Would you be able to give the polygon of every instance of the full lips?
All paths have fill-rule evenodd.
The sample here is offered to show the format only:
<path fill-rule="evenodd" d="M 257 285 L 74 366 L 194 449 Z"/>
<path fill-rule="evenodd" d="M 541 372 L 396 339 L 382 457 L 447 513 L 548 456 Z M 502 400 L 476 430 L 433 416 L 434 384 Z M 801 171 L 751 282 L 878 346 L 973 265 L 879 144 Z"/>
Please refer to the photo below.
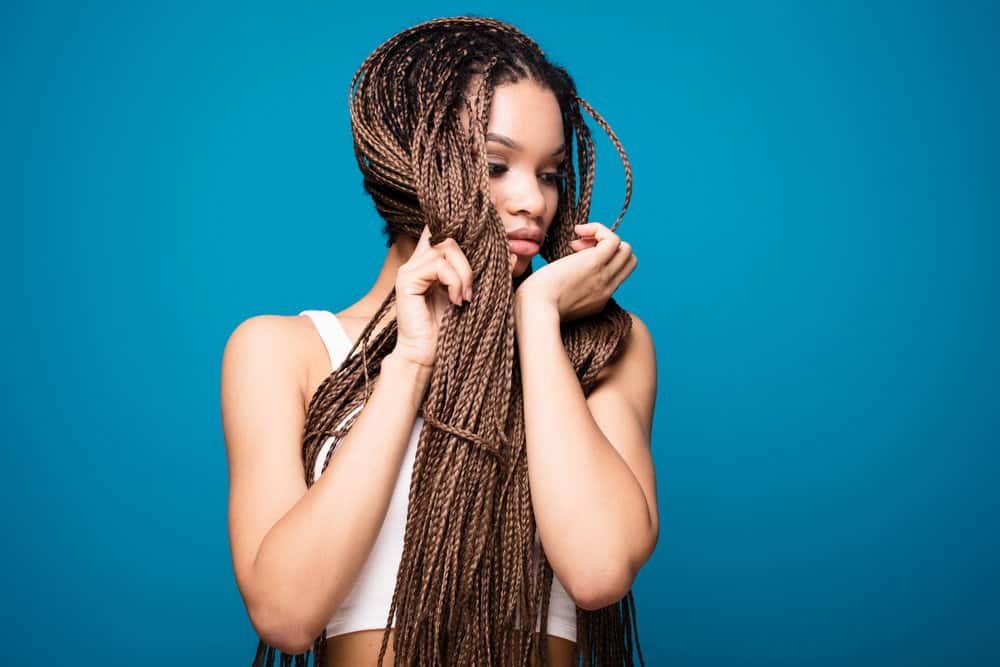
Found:
<path fill-rule="evenodd" d="M 509 247 L 514 254 L 520 256 L 533 256 L 539 252 L 540 248 L 540 244 L 534 241 L 523 239 L 508 239 Z"/>

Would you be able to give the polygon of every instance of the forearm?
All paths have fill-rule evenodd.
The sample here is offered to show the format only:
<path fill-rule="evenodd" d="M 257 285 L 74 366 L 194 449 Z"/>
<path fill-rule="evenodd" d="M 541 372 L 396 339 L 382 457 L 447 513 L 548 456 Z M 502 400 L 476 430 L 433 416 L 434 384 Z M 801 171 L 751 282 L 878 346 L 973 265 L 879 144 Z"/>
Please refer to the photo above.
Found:
<path fill-rule="evenodd" d="M 630 582 L 642 557 L 642 545 L 651 528 L 649 508 L 638 480 L 596 423 L 560 338 L 558 311 L 538 303 L 518 301 L 516 321 L 524 401 L 527 456 L 530 486 L 536 522 L 548 558 L 568 589 L 596 590 L 606 581 Z"/>
<path fill-rule="evenodd" d="M 391 354 L 385 358 L 371 395 L 351 429 L 337 447 L 336 457 L 320 478 L 262 539 L 253 567 L 255 599 L 265 617 L 286 637 L 299 635 L 302 642 L 315 637 L 352 588 L 374 544 L 388 508 L 420 403 L 429 379 L 429 368 L 404 362 Z"/>

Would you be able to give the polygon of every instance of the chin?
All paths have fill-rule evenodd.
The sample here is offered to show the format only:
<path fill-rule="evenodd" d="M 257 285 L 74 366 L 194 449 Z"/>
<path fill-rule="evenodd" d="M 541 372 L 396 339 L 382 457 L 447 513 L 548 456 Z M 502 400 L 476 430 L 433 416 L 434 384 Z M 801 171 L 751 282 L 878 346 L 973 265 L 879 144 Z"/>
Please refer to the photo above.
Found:
<path fill-rule="evenodd" d="M 530 272 L 531 262 L 530 258 L 518 258 L 512 269 L 512 276 L 516 279 L 525 278 Z"/>

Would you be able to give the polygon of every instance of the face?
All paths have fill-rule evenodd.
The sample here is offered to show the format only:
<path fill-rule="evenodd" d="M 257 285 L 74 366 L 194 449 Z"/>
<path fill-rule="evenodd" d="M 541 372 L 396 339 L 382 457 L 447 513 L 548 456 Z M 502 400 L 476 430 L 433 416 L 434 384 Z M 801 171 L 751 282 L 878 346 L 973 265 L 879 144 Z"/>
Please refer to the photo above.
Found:
<path fill-rule="evenodd" d="M 544 236 L 555 217 L 559 194 L 559 183 L 562 177 L 561 165 L 565 154 L 561 111 L 556 97 L 550 90 L 531 80 L 526 79 L 515 83 L 500 85 L 494 90 L 488 123 L 486 141 L 487 158 L 489 165 L 491 199 L 507 231 L 514 277 L 523 274 L 531 263 L 531 258 L 538 253 Z"/>

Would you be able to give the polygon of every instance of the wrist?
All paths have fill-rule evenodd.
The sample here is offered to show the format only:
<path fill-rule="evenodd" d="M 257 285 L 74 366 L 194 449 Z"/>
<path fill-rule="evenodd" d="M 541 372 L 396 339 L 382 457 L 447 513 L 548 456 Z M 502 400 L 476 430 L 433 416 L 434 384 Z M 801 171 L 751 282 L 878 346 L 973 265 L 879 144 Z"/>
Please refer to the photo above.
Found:
<path fill-rule="evenodd" d="M 395 381 L 412 382 L 426 386 L 429 382 L 433 366 L 417 362 L 393 350 L 382 359 L 379 373 L 383 376 L 390 376 Z"/>
<path fill-rule="evenodd" d="M 419 408 L 430 385 L 432 367 L 418 363 L 399 354 L 394 350 L 383 357 L 379 372 L 379 383 L 387 387 L 393 387 L 395 392 L 402 392 L 399 396 L 414 408 Z"/>
<path fill-rule="evenodd" d="M 536 327 L 540 324 L 549 323 L 559 324 L 561 319 L 557 305 L 552 301 L 530 292 L 521 293 L 517 292 L 515 296 L 514 308 L 516 326 L 521 326 L 526 323 Z"/>

